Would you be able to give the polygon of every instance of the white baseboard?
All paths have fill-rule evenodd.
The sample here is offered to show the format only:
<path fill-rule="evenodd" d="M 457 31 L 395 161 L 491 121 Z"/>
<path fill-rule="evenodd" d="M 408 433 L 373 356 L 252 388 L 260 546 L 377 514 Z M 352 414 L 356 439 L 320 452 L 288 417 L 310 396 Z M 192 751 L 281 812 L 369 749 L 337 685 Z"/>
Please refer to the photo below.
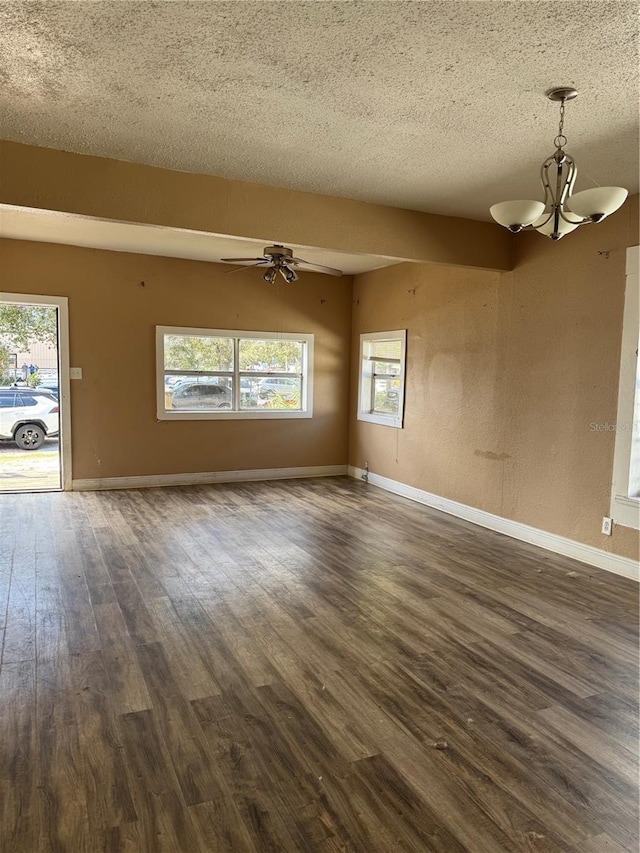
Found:
<path fill-rule="evenodd" d="M 272 480 L 338 476 L 346 475 L 348 470 L 346 465 L 334 465 L 332 466 L 315 466 L 291 468 L 263 469 L 199 473 L 172 474 L 90 479 L 73 479 L 72 484 L 73 491 L 132 489 L 158 487 Z"/>
<path fill-rule="evenodd" d="M 481 526 L 542 548 L 638 581 L 640 577 L 639 564 L 633 560 L 518 522 L 409 486 L 397 481 L 369 472 L 368 483 L 404 497 Z M 360 479 L 365 470 L 349 466 L 348 472 L 350 476 Z"/>

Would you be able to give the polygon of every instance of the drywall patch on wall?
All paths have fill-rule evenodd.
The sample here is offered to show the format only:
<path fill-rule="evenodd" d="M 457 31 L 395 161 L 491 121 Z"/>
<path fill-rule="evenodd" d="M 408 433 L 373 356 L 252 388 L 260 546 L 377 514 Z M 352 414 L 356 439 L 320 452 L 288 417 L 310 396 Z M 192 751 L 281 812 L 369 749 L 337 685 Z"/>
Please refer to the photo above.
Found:
<path fill-rule="evenodd" d="M 507 453 L 497 453 L 492 451 L 476 449 L 473 455 L 495 461 L 503 461 L 511 458 L 511 455 Z"/>

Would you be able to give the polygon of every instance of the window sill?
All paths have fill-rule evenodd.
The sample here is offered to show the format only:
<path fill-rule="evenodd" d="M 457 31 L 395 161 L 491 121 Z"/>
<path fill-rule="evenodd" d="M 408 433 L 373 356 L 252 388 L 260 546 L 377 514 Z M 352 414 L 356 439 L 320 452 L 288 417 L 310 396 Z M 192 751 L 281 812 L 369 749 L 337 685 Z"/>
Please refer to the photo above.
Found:
<path fill-rule="evenodd" d="M 403 423 L 401 418 L 396 416 L 370 413 L 364 412 L 359 412 L 357 416 L 358 420 L 394 428 L 401 429 L 403 428 Z"/>
<path fill-rule="evenodd" d="M 640 498 L 632 498 L 621 495 L 615 495 L 611 503 L 610 514 L 615 524 L 636 529 L 640 529 Z"/>
<path fill-rule="evenodd" d="M 282 419 L 310 419 L 313 415 L 312 411 L 284 411 L 264 410 L 260 409 L 256 411 L 237 411 L 229 410 L 196 412 L 198 411 L 162 411 L 157 413 L 157 421 L 212 420 L 259 420 Z"/>

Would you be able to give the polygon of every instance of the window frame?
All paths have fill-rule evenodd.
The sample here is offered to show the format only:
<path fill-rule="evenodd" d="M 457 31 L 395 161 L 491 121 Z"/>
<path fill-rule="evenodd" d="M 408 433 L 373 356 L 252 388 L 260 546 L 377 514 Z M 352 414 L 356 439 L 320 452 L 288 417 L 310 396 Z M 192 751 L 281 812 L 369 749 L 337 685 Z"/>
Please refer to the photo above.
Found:
<path fill-rule="evenodd" d="M 403 429 L 405 394 L 406 366 L 406 347 L 407 329 L 366 333 L 360 334 L 360 341 L 358 371 L 358 403 L 357 416 L 358 420 L 399 429 Z M 366 372 L 366 367 L 372 360 L 365 357 L 365 345 L 371 341 L 390 341 L 399 340 L 401 344 L 400 370 L 397 377 L 401 383 L 398 392 L 398 410 L 397 414 L 386 413 L 373 411 L 372 401 L 375 393 L 375 371 Z"/>
<path fill-rule="evenodd" d="M 158 421 L 187 420 L 233 420 L 308 419 L 313 417 L 313 391 L 314 335 L 309 333 L 294 333 L 165 326 L 156 326 L 156 416 Z M 234 362 L 232 371 L 180 371 L 180 375 L 188 375 L 227 378 L 232 378 L 232 391 L 235 406 L 235 395 L 240 393 L 240 380 L 248 375 L 258 378 L 271 377 L 301 377 L 301 408 L 294 410 L 276 410 L 259 407 L 252 409 L 223 409 L 206 411 L 170 410 L 165 409 L 165 390 L 164 339 L 166 335 L 227 338 L 234 341 Z M 241 339 L 297 341 L 303 343 L 301 373 L 294 373 L 283 371 L 241 371 L 239 365 L 239 343 Z"/>
<path fill-rule="evenodd" d="M 627 249 L 626 262 L 626 278 L 623 329 L 622 335 L 614 457 L 610 507 L 610 515 L 614 522 L 622 526 L 640 529 L 640 498 L 630 496 L 630 473 L 633 430 L 640 428 L 633 420 L 636 388 L 640 302 L 640 246 L 634 246 Z"/>

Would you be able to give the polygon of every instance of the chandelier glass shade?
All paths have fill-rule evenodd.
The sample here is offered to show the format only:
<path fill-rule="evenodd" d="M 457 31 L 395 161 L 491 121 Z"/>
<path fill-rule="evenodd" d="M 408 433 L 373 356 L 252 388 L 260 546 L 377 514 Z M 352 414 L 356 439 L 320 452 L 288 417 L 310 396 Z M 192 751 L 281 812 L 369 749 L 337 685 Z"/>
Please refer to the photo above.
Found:
<path fill-rule="evenodd" d="M 567 87 L 550 90 L 548 96 L 551 100 L 560 102 L 560 116 L 559 131 L 554 141 L 556 148 L 554 154 L 547 158 L 542 165 L 540 176 L 544 191 L 544 201 L 522 200 L 500 202 L 490 207 L 490 212 L 495 221 L 514 233 L 524 230 L 534 229 L 554 240 L 558 240 L 583 224 L 602 221 L 605 217 L 616 211 L 624 202 L 628 194 L 627 190 L 621 187 L 597 187 L 572 194 L 577 175 L 577 167 L 573 158 L 563 150 L 568 140 L 563 134 L 565 102 L 577 97 L 577 90 Z"/>

